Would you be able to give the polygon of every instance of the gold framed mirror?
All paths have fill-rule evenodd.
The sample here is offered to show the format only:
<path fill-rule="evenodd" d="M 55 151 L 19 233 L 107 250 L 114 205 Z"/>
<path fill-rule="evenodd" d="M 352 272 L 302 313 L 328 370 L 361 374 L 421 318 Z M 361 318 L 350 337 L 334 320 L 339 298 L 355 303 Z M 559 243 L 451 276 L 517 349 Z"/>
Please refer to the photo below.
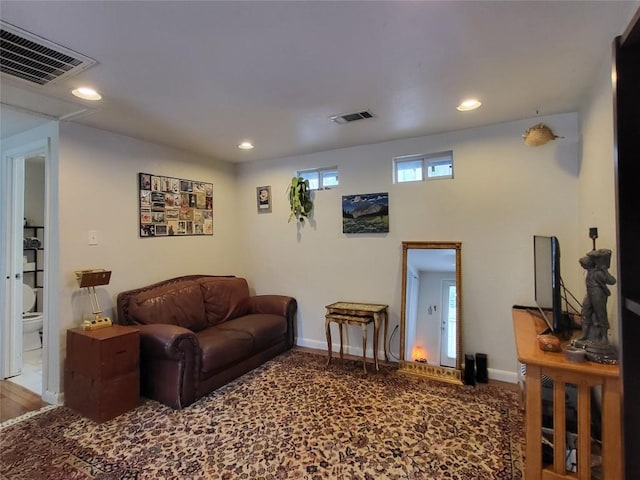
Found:
<path fill-rule="evenodd" d="M 403 241 L 402 246 L 402 297 L 400 331 L 400 353 L 399 372 L 458 384 L 462 384 L 462 303 L 461 242 L 433 242 Z"/>

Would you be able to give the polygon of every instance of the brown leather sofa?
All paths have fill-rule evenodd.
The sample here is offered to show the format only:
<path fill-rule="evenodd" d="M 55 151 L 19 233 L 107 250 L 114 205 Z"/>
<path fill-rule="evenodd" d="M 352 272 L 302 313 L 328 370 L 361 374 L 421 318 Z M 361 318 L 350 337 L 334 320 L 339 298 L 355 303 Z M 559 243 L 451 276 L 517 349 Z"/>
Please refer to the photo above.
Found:
<path fill-rule="evenodd" d="M 141 391 L 143 395 L 176 409 L 180 409 L 292 347 L 294 342 L 294 319 L 297 309 L 295 298 L 279 295 L 250 296 L 246 279 L 205 275 L 192 275 L 174 278 L 145 287 L 120 293 L 117 297 L 117 323 L 125 325 L 136 325 L 140 330 Z"/>

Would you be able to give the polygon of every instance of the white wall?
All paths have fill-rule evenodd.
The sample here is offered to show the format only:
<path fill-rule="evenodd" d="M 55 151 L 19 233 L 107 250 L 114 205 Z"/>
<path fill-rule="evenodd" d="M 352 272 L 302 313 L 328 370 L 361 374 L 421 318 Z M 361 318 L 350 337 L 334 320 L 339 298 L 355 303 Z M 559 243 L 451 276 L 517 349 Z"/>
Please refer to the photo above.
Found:
<path fill-rule="evenodd" d="M 256 293 L 293 294 L 299 301 L 297 343 L 325 349 L 324 305 L 340 299 L 383 302 L 390 304 L 391 329 L 400 322 L 401 246 L 402 240 L 457 240 L 462 241 L 463 351 L 488 353 L 491 369 L 514 372 L 516 362 L 510 308 L 513 303 L 533 304 L 532 234 L 557 235 L 561 240 L 563 277 L 570 288 L 582 295 L 582 273 L 576 261 L 591 245 L 586 233 L 589 226 L 600 227 L 599 247 L 615 241 L 613 205 L 612 130 L 610 87 L 602 74 L 583 113 L 584 153 L 579 164 L 578 115 L 568 114 L 524 120 L 445 134 L 376 144 L 237 166 L 237 180 L 233 166 L 166 147 L 75 124 L 61 124 L 59 172 L 59 208 L 54 204 L 53 222 L 59 214 L 60 254 L 53 262 L 59 273 L 59 341 L 64 359 L 64 330 L 79 325 L 90 308 L 86 297 L 79 291 L 72 272 L 79 269 L 103 267 L 113 270 L 112 283 L 100 291 L 100 300 L 107 314 L 114 315 L 116 293 L 176 275 L 196 272 L 245 275 Z M 214 186 L 214 237 L 139 239 L 138 234 L 137 173 L 141 171 L 213 182 Z M 297 169 L 339 165 L 341 186 L 336 190 L 316 192 L 313 222 L 302 227 L 288 223 L 287 184 Z M 342 235 L 341 195 L 378 192 L 390 193 L 390 233 L 374 235 Z M 454 150 L 455 180 L 393 186 L 390 161 L 396 156 L 449 150 Z M 523 130 L 542 120 L 563 137 L 537 149 L 525 146 L 520 139 Z M 273 214 L 256 213 L 255 186 L 272 185 Z M 100 244 L 87 246 L 87 230 L 98 230 Z M 360 335 L 355 331 L 347 338 L 354 353 L 360 348 Z"/>
<path fill-rule="evenodd" d="M 73 271 L 90 268 L 104 268 L 112 270 L 111 284 L 103 289 L 110 293 L 111 306 L 115 309 L 115 296 L 121 291 L 142 286 L 178 275 L 197 273 L 218 274 L 236 274 L 240 251 L 237 244 L 234 171 L 232 165 L 128 137 L 74 124 L 63 124 L 61 128 L 60 149 L 60 222 L 61 238 L 60 261 L 60 280 L 65 289 L 60 293 L 69 300 L 79 292 Z M 139 238 L 138 177 L 139 172 L 210 182 L 214 187 L 214 236 L 205 236 Z M 78 310 L 72 313 L 68 307 L 66 312 L 69 324 L 79 324 L 83 318 Z M 88 233 L 91 229 L 98 232 L 99 245 L 88 246 Z"/>
<path fill-rule="evenodd" d="M 232 165 L 140 140 L 70 123 L 63 123 L 60 129 L 60 163 L 59 167 L 60 235 L 59 265 L 60 303 L 59 315 L 61 336 L 67 328 L 79 326 L 84 319 L 91 316 L 91 308 L 86 292 L 79 290 L 73 271 L 92 268 L 112 269 L 111 283 L 99 290 L 99 300 L 106 315 L 115 316 L 117 294 L 122 291 L 143 286 L 178 275 L 198 273 L 213 274 L 237 274 L 241 251 L 238 246 L 234 170 Z M 214 188 L 214 236 L 139 238 L 138 172 L 211 182 Z M 88 230 L 97 230 L 99 245 L 88 246 Z M 61 337 L 62 352 L 66 348 Z"/>
<path fill-rule="evenodd" d="M 26 159 L 25 164 L 25 184 L 24 207 L 24 217 L 29 221 L 29 225 L 44 225 L 45 199 L 45 167 L 44 162 L 40 160 Z"/>
<path fill-rule="evenodd" d="M 462 241 L 463 351 L 488 353 L 489 368 L 510 372 L 516 372 L 516 358 L 511 313 L 512 304 L 533 304 L 533 234 L 556 235 L 561 241 L 563 276 L 570 288 L 580 280 L 579 268 L 572 268 L 579 254 L 576 236 L 578 221 L 578 167 L 579 143 L 577 114 L 573 113 L 512 122 L 480 128 L 240 165 L 238 171 L 240 237 L 244 239 L 244 269 L 258 293 L 281 293 L 295 296 L 299 303 L 297 343 L 325 349 L 324 306 L 338 300 L 366 301 L 390 304 L 391 329 L 399 322 L 401 299 L 401 241 Z M 287 223 L 288 205 L 285 192 L 291 177 L 297 169 L 339 165 L 340 187 L 333 190 L 316 192 L 313 221 L 301 227 Z M 389 191 L 390 233 L 375 235 L 343 235 L 341 223 L 341 195 Z M 397 156 L 438 152 L 453 149 L 455 179 L 400 185 L 392 185 L 392 159 Z M 537 148 L 527 147 L 520 138 L 524 130 L 542 120 L 563 138 Z M 256 214 L 255 188 L 260 185 L 272 185 L 273 214 Z M 359 336 L 353 332 L 349 338 L 351 351 L 358 352 Z"/>
<path fill-rule="evenodd" d="M 110 285 L 98 289 L 100 302 L 106 315 L 115 316 L 116 296 L 121 291 L 142 286 L 174 276 L 193 273 L 236 274 L 241 263 L 237 236 L 234 169 L 233 165 L 128 137 L 70 123 L 61 123 L 58 138 L 58 122 L 52 122 L 51 126 L 43 127 L 3 140 L 3 150 L 21 147 L 47 137 L 52 146 L 47 167 L 52 180 L 48 194 L 48 254 L 52 275 L 57 275 L 47 291 L 51 293 L 48 343 L 50 350 L 45 366 L 47 401 L 55 401 L 62 388 L 62 360 L 65 356 L 65 329 L 76 327 L 91 314 L 91 307 L 85 292 L 79 290 L 73 271 L 90 268 L 105 268 L 113 271 Z M 138 172 L 213 182 L 214 188 L 214 236 L 140 239 L 138 235 Z M 98 230 L 99 245 L 88 246 L 88 230 Z"/>

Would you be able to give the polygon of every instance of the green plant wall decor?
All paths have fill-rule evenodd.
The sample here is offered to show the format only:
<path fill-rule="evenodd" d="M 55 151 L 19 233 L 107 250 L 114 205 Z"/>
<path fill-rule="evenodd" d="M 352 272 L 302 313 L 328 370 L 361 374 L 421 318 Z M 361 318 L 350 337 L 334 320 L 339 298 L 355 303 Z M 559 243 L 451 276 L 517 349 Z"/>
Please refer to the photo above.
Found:
<path fill-rule="evenodd" d="M 290 213 L 288 222 L 291 222 L 294 218 L 301 223 L 304 223 L 305 218 L 308 219 L 313 207 L 313 203 L 311 197 L 311 192 L 308 181 L 301 177 L 292 177 L 291 182 L 288 188 L 288 195 L 290 206 Z"/>

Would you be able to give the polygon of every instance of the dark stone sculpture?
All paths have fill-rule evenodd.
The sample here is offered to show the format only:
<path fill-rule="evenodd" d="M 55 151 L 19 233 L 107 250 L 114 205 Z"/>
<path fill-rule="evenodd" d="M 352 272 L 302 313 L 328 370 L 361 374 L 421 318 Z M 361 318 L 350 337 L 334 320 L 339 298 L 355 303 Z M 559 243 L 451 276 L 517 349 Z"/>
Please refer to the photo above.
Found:
<path fill-rule="evenodd" d="M 598 249 L 589 252 L 578 261 L 586 271 L 586 293 L 583 301 L 581 313 L 582 321 L 582 336 L 572 341 L 572 345 L 585 349 L 587 358 L 592 361 L 599 363 L 613 364 L 618 363 L 615 347 L 609 344 L 608 335 L 609 325 L 606 304 L 611 293 L 608 286 L 616 284 L 616 279 L 608 272 L 612 251 L 607 249 Z"/>

